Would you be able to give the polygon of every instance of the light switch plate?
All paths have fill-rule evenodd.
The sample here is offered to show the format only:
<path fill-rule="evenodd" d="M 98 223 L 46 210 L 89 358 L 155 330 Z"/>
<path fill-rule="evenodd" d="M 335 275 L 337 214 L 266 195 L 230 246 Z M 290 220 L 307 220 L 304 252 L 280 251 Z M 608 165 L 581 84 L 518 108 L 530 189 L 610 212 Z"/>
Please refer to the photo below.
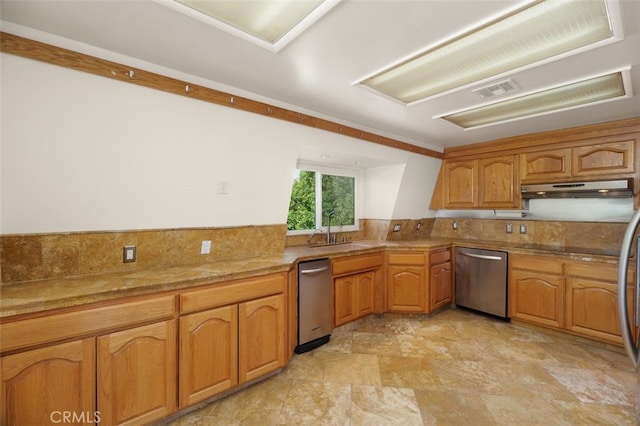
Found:
<path fill-rule="evenodd" d="M 203 240 L 201 246 L 201 254 L 210 254 L 211 250 L 211 241 L 209 240 Z"/>

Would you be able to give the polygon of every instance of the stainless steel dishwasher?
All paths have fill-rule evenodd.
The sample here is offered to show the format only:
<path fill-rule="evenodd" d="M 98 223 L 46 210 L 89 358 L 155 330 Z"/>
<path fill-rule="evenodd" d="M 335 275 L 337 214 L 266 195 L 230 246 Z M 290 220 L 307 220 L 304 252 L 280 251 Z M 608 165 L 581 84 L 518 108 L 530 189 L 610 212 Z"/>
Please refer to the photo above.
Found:
<path fill-rule="evenodd" d="M 300 263 L 298 267 L 298 344 L 295 349 L 296 354 L 304 353 L 330 341 L 331 327 L 332 327 L 331 268 L 329 259 L 319 259 Z"/>
<path fill-rule="evenodd" d="M 455 277 L 456 289 L 455 300 L 456 306 L 470 309 L 504 319 L 508 319 L 507 300 L 507 252 L 472 248 L 458 247 L 456 251 L 455 264 Z"/>

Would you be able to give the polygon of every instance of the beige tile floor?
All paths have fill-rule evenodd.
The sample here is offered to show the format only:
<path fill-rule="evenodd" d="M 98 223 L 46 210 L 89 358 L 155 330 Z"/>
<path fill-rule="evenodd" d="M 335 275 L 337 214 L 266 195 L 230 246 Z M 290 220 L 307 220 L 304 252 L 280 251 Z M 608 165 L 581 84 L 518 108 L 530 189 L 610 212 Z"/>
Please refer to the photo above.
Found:
<path fill-rule="evenodd" d="M 295 356 L 280 374 L 177 419 L 171 426 L 197 425 L 540 425 L 636 425 L 633 404 L 637 377 L 624 353 L 533 329 L 499 321 L 460 310 L 450 309 L 432 316 L 413 316 L 391 315 L 374 316 L 334 330 L 330 343 L 305 354 Z"/>

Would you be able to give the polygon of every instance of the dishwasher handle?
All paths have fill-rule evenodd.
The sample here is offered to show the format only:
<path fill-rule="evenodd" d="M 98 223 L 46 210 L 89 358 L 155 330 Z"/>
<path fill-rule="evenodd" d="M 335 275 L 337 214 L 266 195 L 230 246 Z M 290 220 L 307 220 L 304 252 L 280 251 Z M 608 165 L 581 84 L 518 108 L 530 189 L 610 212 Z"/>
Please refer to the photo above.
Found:
<path fill-rule="evenodd" d="M 316 268 L 312 269 L 300 270 L 300 273 L 303 274 L 310 274 L 325 271 L 329 269 L 330 268 L 326 266 L 324 267 Z"/>
<path fill-rule="evenodd" d="M 503 258 L 499 256 L 485 255 L 474 254 L 470 253 L 460 252 L 461 255 L 479 259 L 488 260 L 492 260 L 499 261 L 503 260 Z"/>

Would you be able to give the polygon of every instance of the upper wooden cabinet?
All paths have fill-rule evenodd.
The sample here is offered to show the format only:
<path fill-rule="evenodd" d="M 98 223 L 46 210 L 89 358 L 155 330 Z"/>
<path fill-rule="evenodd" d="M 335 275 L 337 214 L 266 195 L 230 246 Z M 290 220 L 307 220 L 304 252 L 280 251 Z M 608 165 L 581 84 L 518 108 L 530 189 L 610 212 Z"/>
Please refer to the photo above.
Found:
<path fill-rule="evenodd" d="M 478 206 L 478 160 L 471 160 L 469 161 L 460 161 L 452 162 L 446 161 L 443 163 L 444 173 L 444 183 L 443 187 L 445 208 L 470 208 Z"/>
<path fill-rule="evenodd" d="M 516 155 L 498 157 L 486 158 L 478 160 L 478 167 L 479 185 L 478 189 L 479 199 L 478 207 L 482 208 L 520 208 L 520 200 L 518 196 L 519 191 L 517 177 L 518 164 Z"/>
<path fill-rule="evenodd" d="M 595 178 L 607 178 L 630 177 L 635 171 L 634 161 L 635 157 L 635 138 L 624 138 L 620 140 L 607 142 L 595 140 L 590 144 L 568 148 L 524 153 L 520 154 L 520 178 L 522 183 L 547 182 Z"/>
<path fill-rule="evenodd" d="M 522 183 L 540 181 L 548 182 L 554 180 L 565 180 L 571 176 L 571 148 L 565 148 L 567 149 L 548 150 L 537 152 L 533 152 L 520 154 L 520 179 Z"/>
<path fill-rule="evenodd" d="M 640 187 L 640 175 L 636 164 L 640 159 L 637 146 L 640 140 L 640 118 L 619 121 L 519 136 L 475 144 L 447 148 L 430 203 L 430 209 L 522 209 L 522 200 L 520 194 L 520 184 L 628 179 L 633 179 L 635 189 Z M 635 208 L 640 208 L 640 192 L 636 189 Z"/>
<path fill-rule="evenodd" d="M 516 155 L 501 156 L 464 161 L 444 161 L 443 166 L 442 187 L 444 208 L 454 209 L 477 208 L 520 208 L 520 200 L 518 193 L 518 164 Z"/>
<path fill-rule="evenodd" d="M 624 174 L 634 173 L 634 140 L 630 139 L 617 142 L 607 143 L 577 147 L 572 149 L 572 174 L 577 177 L 582 176 L 594 176 Z"/>

